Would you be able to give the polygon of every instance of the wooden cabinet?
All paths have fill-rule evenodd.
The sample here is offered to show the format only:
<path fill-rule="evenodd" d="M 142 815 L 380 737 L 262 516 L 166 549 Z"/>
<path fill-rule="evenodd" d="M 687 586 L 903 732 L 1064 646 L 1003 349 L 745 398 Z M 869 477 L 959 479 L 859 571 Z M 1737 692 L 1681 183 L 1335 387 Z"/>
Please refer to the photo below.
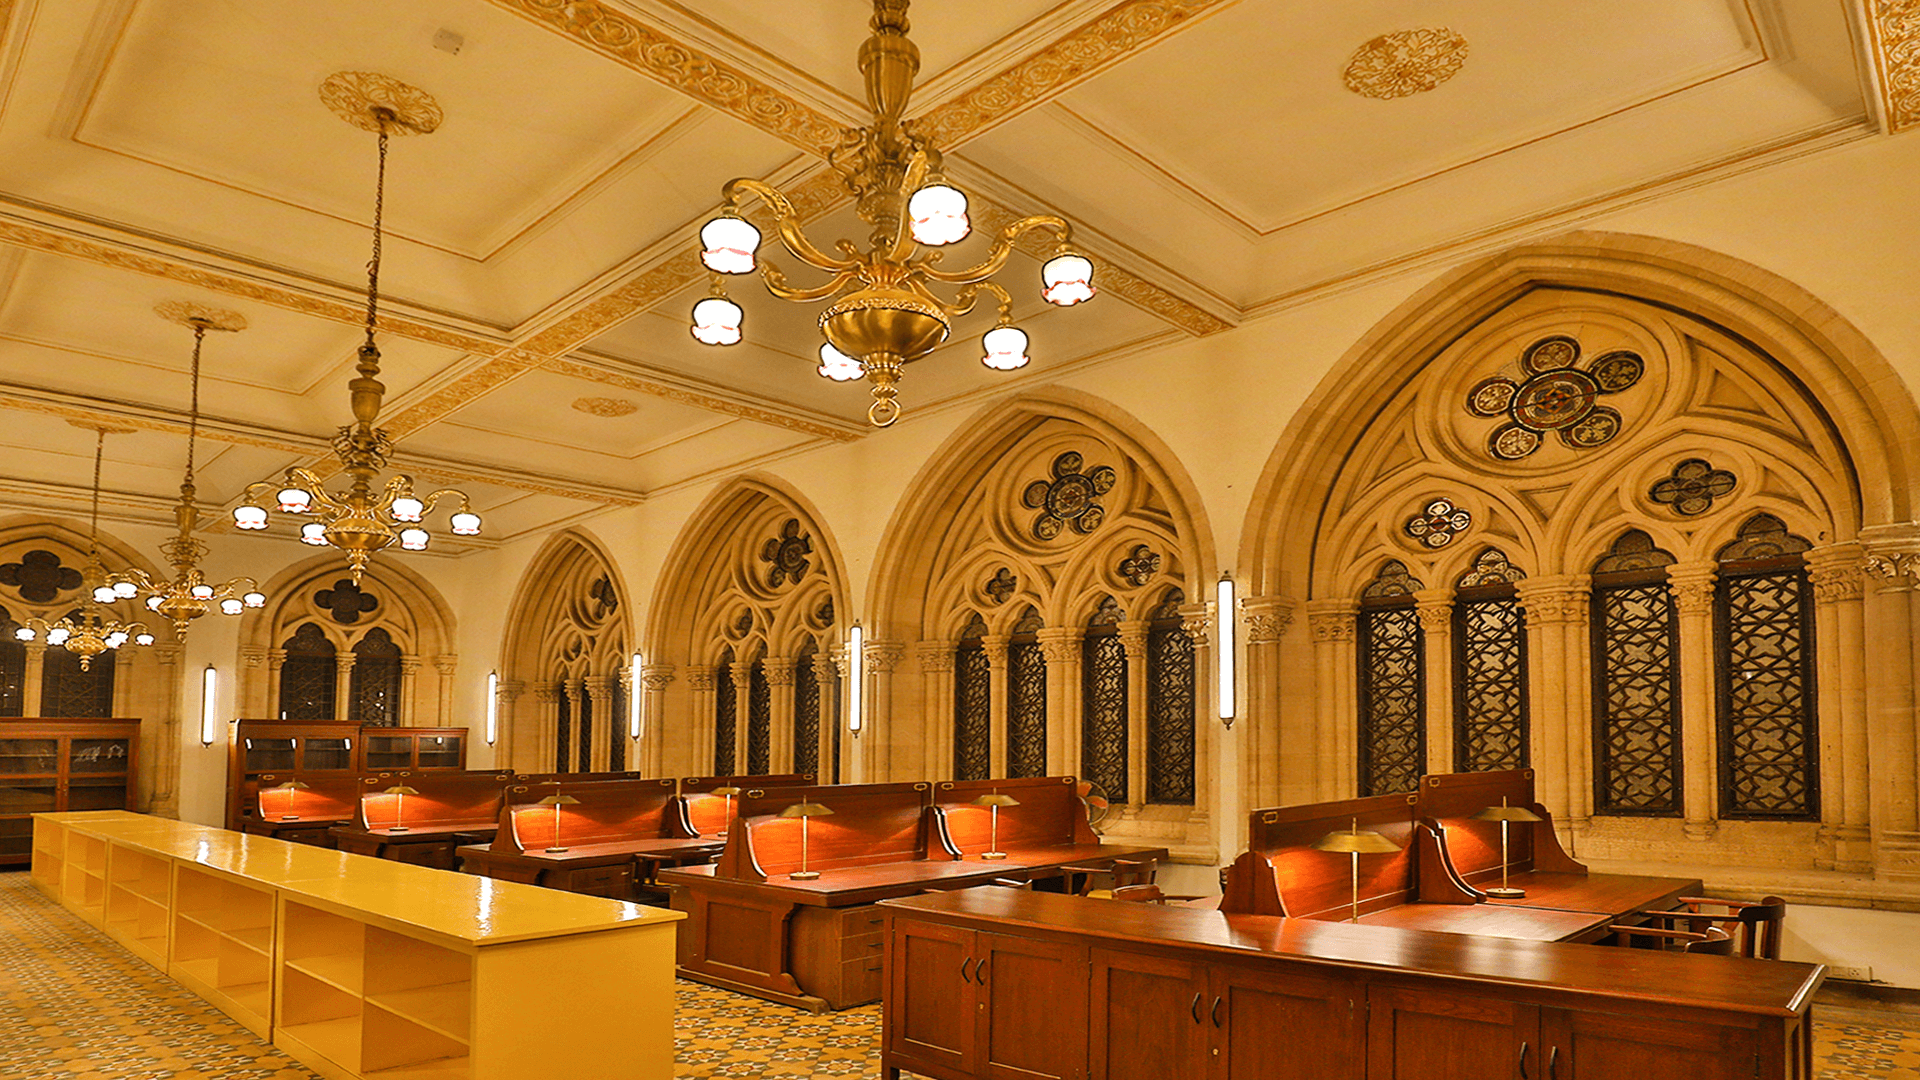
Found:
<path fill-rule="evenodd" d="M 406 770 L 411 771 L 457 771 L 466 769 L 468 731 L 464 728 L 391 728 L 369 727 L 361 729 L 364 746 L 363 766 L 368 771 Z"/>
<path fill-rule="evenodd" d="M 1086 1030 L 1089 949 L 1076 943 L 902 922 L 891 937 L 887 1037 L 883 1077 L 897 1080 L 901 1067 L 938 1076 L 958 1073 L 996 1080 L 1080 1080 L 1087 1075 L 1085 1042 L 1061 1037 L 1061 1032 Z"/>
<path fill-rule="evenodd" d="M 1546 1053 L 1541 1068 L 1529 1063 L 1530 1074 L 1550 1080 L 1606 1080 L 1623 1077 L 1644 1080 L 1746 1080 L 1761 1073 L 1758 1031 L 1712 1022 L 1711 1018 L 1680 1019 L 1667 1010 L 1667 1017 L 1542 1008 L 1539 1040 Z"/>
<path fill-rule="evenodd" d="M 32 813 L 133 808 L 138 719 L 71 720 L 11 719 L 0 722 L 0 865 L 24 865 L 32 859 Z"/>

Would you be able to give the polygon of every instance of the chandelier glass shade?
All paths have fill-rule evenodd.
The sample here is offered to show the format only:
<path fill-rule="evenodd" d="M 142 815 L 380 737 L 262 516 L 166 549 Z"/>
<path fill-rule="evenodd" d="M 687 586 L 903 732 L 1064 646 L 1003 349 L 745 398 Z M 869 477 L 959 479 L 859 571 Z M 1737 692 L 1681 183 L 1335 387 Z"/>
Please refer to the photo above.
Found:
<path fill-rule="evenodd" d="M 754 178 L 738 178 L 723 185 L 723 211 L 701 228 L 702 261 L 714 278 L 710 296 L 694 306 L 692 336 L 708 345 L 731 345 L 742 339 L 740 310 L 719 287 L 720 276 L 760 273 L 769 292 L 785 301 L 828 303 L 818 322 L 825 340 L 819 374 L 839 382 L 864 376 L 871 385 L 870 421 L 883 428 L 898 419 L 897 387 L 903 365 L 926 355 L 948 339 L 954 320 L 971 312 L 983 293 L 998 301 L 998 317 L 983 341 L 982 363 L 996 370 L 1013 370 L 1028 363 L 1025 334 L 1011 339 L 1012 301 L 1006 289 L 990 280 L 1003 268 L 1021 236 L 1035 229 L 1050 232 L 1057 242 L 1042 269 L 1042 297 L 1057 306 L 1071 306 L 1094 296 L 1091 262 L 1072 248 L 1070 225 L 1055 215 L 1031 215 L 1008 223 L 994 237 L 984 259 L 970 268 L 949 271 L 938 268 L 938 248 L 964 239 L 970 232 L 967 196 L 944 178 L 941 153 L 904 116 L 920 64 L 918 49 L 908 38 L 907 0 L 873 0 L 872 32 L 857 57 L 874 120 L 866 127 L 848 130 L 829 158 L 856 197 L 856 213 L 873 228 L 866 250 L 843 238 L 829 255 L 806 237 L 793 202 L 777 188 Z M 790 285 L 781 269 L 757 256 L 763 233 L 742 214 L 748 196 L 758 197 L 770 216 L 781 246 L 797 260 L 831 276 L 813 288 Z M 957 288 L 953 300 L 942 299 L 931 287 L 936 283 Z"/>
<path fill-rule="evenodd" d="M 376 341 L 386 162 L 390 135 L 431 134 L 443 116 L 426 92 L 374 73 L 342 72 L 329 77 L 321 87 L 322 99 L 347 122 L 379 135 L 372 254 L 369 261 L 364 342 L 359 346 L 356 376 L 348 384 L 354 423 L 340 427 L 332 443 L 340 471 L 348 477 L 345 491 L 330 492 L 318 472 L 294 466 L 277 482 L 263 481 L 248 487 L 243 503 L 234 510 L 234 525 L 241 530 L 264 530 L 268 524 L 270 503 L 283 514 L 313 516 L 301 525 L 300 540 L 315 546 L 332 546 L 346 554 L 352 578 L 357 583 L 374 553 L 397 544 L 402 550 L 426 550 L 432 535 L 419 524 L 442 502 L 454 505 L 448 529 L 455 536 L 479 535 L 482 521 L 464 492 L 445 488 L 417 497 L 411 476 L 397 475 L 380 484 L 376 482 L 392 450 L 391 436 L 377 425 L 386 387 L 379 380 L 381 356 Z"/>
<path fill-rule="evenodd" d="M 207 547 L 194 536 L 198 515 L 195 501 L 194 462 L 198 420 L 198 389 L 202 348 L 207 331 L 237 332 L 245 327 L 245 319 L 237 314 L 185 304 L 164 304 L 155 310 L 164 318 L 188 325 L 195 333 L 190 372 L 190 406 L 186 464 L 176 514 L 177 534 L 161 548 L 173 569 L 172 578 L 160 578 L 134 567 L 107 578 L 108 590 L 116 597 L 129 598 L 146 593 L 145 608 L 170 622 L 177 638 L 184 639 L 191 622 L 217 609 L 224 615 L 240 615 L 245 609 L 263 607 L 267 599 L 253 578 L 243 576 L 215 584 L 207 581 L 199 565 Z"/>
<path fill-rule="evenodd" d="M 87 595 L 81 606 L 55 621 L 35 617 L 28 619 L 13 632 L 22 643 L 44 638 L 46 645 L 62 648 L 76 656 L 82 671 L 88 671 L 93 658 L 130 642 L 142 646 L 153 645 L 154 637 L 141 622 L 123 623 L 105 605 L 131 596 L 115 585 L 116 578 L 109 575 L 99 560 L 97 542 L 101 467 L 106 434 L 129 429 L 94 428 L 97 435 L 93 480 L 88 561 L 82 572 L 82 588 Z"/>

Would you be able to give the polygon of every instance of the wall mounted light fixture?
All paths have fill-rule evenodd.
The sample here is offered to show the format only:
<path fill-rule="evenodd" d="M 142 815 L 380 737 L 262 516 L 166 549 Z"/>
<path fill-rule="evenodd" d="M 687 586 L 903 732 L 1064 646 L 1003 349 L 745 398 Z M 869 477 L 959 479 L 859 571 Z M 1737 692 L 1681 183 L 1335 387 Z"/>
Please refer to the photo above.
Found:
<path fill-rule="evenodd" d="M 642 736 L 643 713 L 643 687 L 641 675 L 643 661 L 641 653 L 635 651 L 630 658 L 628 704 L 629 739 L 637 740 Z"/>
<path fill-rule="evenodd" d="M 203 696 L 202 700 L 200 741 L 204 747 L 211 746 L 215 738 L 218 678 L 216 668 L 209 663 L 203 671 Z"/>
<path fill-rule="evenodd" d="M 864 649 L 864 639 L 862 627 L 856 623 L 850 628 L 848 645 L 849 657 L 848 725 L 853 736 L 858 737 L 863 727 Z"/>
<path fill-rule="evenodd" d="M 1236 673 L 1235 664 L 1237 617 L 1234 583 L 1229 575 L 1223 574 L 1217 583 L 1217 688 L 1218 714 L 1224 725 L 1231 728 L 1236 715 Z"/>
<path fill-rule="evenodd" d="M 487 744 L 492 747 L 496 742 L 498 731 L 498 672 L 490 672 L 486 679 L 485 739 Z"/>

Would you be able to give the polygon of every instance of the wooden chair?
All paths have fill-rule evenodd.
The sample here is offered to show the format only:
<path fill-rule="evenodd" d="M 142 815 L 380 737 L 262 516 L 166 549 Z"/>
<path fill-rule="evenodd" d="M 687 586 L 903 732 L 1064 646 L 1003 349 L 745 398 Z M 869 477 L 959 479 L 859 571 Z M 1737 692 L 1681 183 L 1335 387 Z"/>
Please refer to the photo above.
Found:
<path fill-rule="evenodd" d="M 1672 929 L 1684 928 L 1688 933 L 1700 934 L 1710 928 L 1723 927 L 1730 936 L 1735 927 L 1739 929 L 1738 955 L 1751 958 L 1779 960 L 1786 903 L 1780 896 L 1766 896 L 1756 903 L 1696 897 L 1681 897 L 1678 902 L 1685 907 L 1671 911 L 1644 911 L 1642 915 Z M 1706 909 L 1721 908 L 1725 914 L 1715 914 Z"/>
<path fill-rule="evenodd" d="M 1148 858 L 1139 860 L 1117 859 L 1106 865 L 1066 866 L 1059 871 L 1073 884 L 1069 890 L 1083 896 L 1092 895 L 1098 892 L 1110 892 L 1132 885 L 1150 885 L 1155 882 L 1158 859 Z M 1112 882 L 1103 890 L 1095 890 L 1094 883 L 1098 876 L 1108 876 Z"/>
<path fill-rule="evenodd" d="M 1163 893 L 1157 884 L 1132 884 L 1120 886 L 1112 890 L 1110 898 L 1117 901 L 1162 904 L 1186 902 L 1205 898 L 1197 895 L 1171 895 Z"/>
<path fill-rule="evenodd" d="M 1651 948 L 1696 954 L 1733 956 L 1733 937 L 1721 928 L 1708 926 L 1699 932 L 1634 925 L 1616 924 L 1611 928 L 1616 936 L 1616 944 L 1628 947 Z M 1642 941 L 1652 942 L 1646 945 L 1637 944 Z"/>

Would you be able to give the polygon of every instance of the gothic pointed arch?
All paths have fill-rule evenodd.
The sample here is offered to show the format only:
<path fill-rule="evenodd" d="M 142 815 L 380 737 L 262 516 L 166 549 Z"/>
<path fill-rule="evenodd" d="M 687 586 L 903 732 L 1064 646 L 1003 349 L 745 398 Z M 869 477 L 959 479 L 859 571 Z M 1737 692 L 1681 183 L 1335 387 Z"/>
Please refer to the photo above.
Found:
<path fill-rule="evenodd" d="M 632 643 L 633 610 L 628 589 L 608 548 L 588 531 L 572 527 L 550 536 L 523 572 L 509 608 L 501 665 L 502 722 L 499 758 L 526 772 L 616 771 L 628 768 L 630 743 L 625 718 Z"/>

